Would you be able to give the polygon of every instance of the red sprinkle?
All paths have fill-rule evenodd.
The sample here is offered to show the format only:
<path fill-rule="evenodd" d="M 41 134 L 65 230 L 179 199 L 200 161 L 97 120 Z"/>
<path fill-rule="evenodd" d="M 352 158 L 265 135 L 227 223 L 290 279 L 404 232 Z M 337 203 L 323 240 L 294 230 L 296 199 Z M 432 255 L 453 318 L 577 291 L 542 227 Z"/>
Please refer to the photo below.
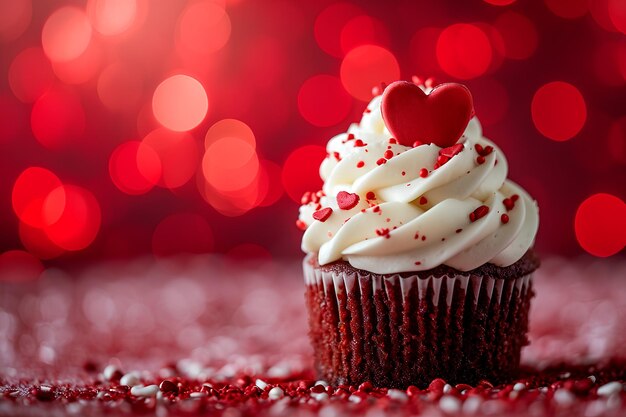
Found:
<path fill-rule="evenodd" d="M 377 205 L 373 207 L 372 211 L 375 213 L 381 212 L 381 209 L 379 205 Z"/>
<path fill-rule="evenodd" d="M 327 207 L 313 213 L 313 218 L 319 221 L 324 222 L 329 218 L 333 211 L 331 207 Z"/>
<path fill-rule="evenodd" d="M 363 147 L 367 145 L 360 139 L 356 139 L 354 142 L 354 147 Z"/>
<path fill-rule="evenodd" d="M 422 145 L 422 142 L 418 141 L 415 141 L 412 146 L 414 148 L 419 146 Z"/>
<path fill-rule="evenodd" d="M 376 231 L 375 231 L 378 236 L 383 236 L 386 238 L 390 238 L 389 232 L 390 234 L 390 229 L 388 228 L 382 228 L 380 229 L 376 229 Z"/>
<path fill-rule="evenodd" d="M 457 234 L 462 232 L 463 229 L 458 229 L 454 232 L 456 233 L 457 233 Z"/>
<path fill-rule="evenodd" d="M 421 262 L 420 261 L 416 261 L 415 264 L 416 265 L 421 265 Z"/>
<path fill-rule="evenodd" d="M 338 161 L 342 159 L 341 158 L 339 152 L 335 151 L 334 153 L 333 151 L 333 155 Z"/>
<path fill-rule="evenodd" d="M 385 158 L 389 160 L 390 159 L 394 156 L 394 154 L 392 150 L 386 150 L 383 155 L 384 157 Z"/>
<path fill-rule="evenodd" d="M 416 232 L 414 236 L 414 240 L 415 238 L 417 240 L 419 237 L 419 232 Z"/>
<path fill-rule="evenodd" d="M 370 191 L 366 193 L 366 199 L 370 200 L 374 200 L 376 197 L 374 192 Z"/>
<path fill-rule="evenodd" d="M 357 168 L 361 168 L 365 165 L 364 161 L 358 161 L 356 165 Z"/>
<path fill-rule="evenodd" d="M 482 154 L 484 152 L 484 148 L 482 147 L 483 146 L 477 143 L 474 147 L 476 151 L 478 154 Z"/>
<path fill-rule="evenodd" d="M 340 191 L 336 197 L 339 208 L 343 210 L 347 210 L 351 209 L 357 205 L 360 200 L 360 198 L 357 194 L 353 193 L 349 193 L 344 191 Z"/>
<path fill-rule="evenodd" d="M 485 160 L 484 156 L 478 156 L 476 159 L 476 161 L 479 165 L 484 163 L 485 161 Z"/>
<path fill-rule="evenodd" d="M 424 241 L 426 240 L 426 236 L 424 235 L 422 235 L 421 240 Z"/>
<path fill-rule="evenodd" d="M 355 138 L 354 134 L 350 133 L 349 133 L 347 137 L 347 140 L 353 140 Z"/>
<path fill-rule="evenodd" d="M 404 172 L 403 170 L 401 173 L 402 176 L 405 176 L 406 174 L 405 170 Z"/>
<path fill-rule="evenodd" d="M 441 155 L 451 158 L 460 152 L 464 149 L 464 145 L 459 143 L 449 147 L 441 149 L 438 154 Z"/>
<path fill-rule="evenodd" d="M 426 197 L 422 196 L 419 201 L 420 206 L 421 205 L 424 205 L 428 203 L 428 201 Z"/>
<path fill-rule="evenodd" d="M 488 206 L 484 205 L 482 205 L 475 209 L 469 216 L 471 222 L 474 222 L 479 219 L 485 216 L 489 211 L 489 210 Z"/>
<path fill-rule="evenodd" d="M 425 168 L 421 168 L 419 172 L 419 176 L 422 178 L 426 178 L 428 175 L 428 170 Z"/>
<path fill-rule="evenodd" d="M 389 141 L 390 144 L 398 144 L 398 143 L 397 139 L 393 138 L 390 138 Z"/>
<path fill-rule="evenodd" d="M 296 219 L 296 227 L 301 230 L 306 230 L 307 226 L 304 222 L 298 219 L 297 221 Z"/>
<path fill-rule="evenodd" d="M 376 163 L 378 164 L 376 165 L 381 165 L 386 163 L 388 161 L 384 158 L 379 158 L 381 159 L 378 159 Z"/>
<path fill-rule="evenodd" d="M 511 211 L 514 208 L 515 204 L 514 200 L 511 198 L 507 198 L 503 199 L 503 204 L 507 210 L 507 211 Z"/>
<path fill-rule="evenodd" d="M 507 224 L 509 221 L 509 216 L 505 213 L 501 215 L 501 221 L 503 224 Z"/>
<path fill-rule="evenodd" d="M 511 200 L 514 202 L 515 202 L 519 199 L 519 195 L 515 194 L 511 196 Z"/>

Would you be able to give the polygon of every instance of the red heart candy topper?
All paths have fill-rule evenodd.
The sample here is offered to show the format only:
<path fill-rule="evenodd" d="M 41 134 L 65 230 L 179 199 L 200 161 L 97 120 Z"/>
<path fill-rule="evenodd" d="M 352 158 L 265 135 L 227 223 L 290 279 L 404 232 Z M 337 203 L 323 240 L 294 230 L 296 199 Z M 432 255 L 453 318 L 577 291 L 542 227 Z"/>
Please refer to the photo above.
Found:
<path fill-rule="evenodd" d="M 461 84 L 453 83 L 439 84 L 428 95 L 416 84 L 404 81 L 398 81 L 389 85 L 383 92 L 381 109 L 382 115 L 388 129 L 401 144 L 407 146 L 412 146 L 416 141 L 420 143 L 432 143 L 443 148 L 454 145 L 463 133 L 474 113 L 472 96 L 468 88 Z"/>

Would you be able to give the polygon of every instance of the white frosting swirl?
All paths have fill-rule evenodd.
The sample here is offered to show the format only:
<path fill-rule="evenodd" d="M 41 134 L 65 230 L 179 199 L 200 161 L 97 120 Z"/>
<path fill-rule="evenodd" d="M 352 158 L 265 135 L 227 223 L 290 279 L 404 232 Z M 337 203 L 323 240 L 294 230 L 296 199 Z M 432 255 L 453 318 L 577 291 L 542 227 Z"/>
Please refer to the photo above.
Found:
<path fill-rule="evenodd" d="M 441 148 L 433 144 L 421 145 L 413 148 L 390 142 L 392 136 L 386 127 L 380 111 L 381 96 L 377 96 L 370 103 L 359 124 L 352 124 L 346 132 L 333 137 L 327 145 L 328 155 L 321 165 L 320 174 L 324 182 L 322 197 L 301 205 L 299 221 L 306 229 L 302 242 L 304 252 L 318 253 L 318 261 L 322 265 L 341 259 L 348 261 L 353 267 L 381 274 L 425 270 L 444 264 L 462 271 L 468 271 L 489 262 L 498 266 L 508 266 L 519 260 L 532 245 L 538 228 L 538 209 L 534 200 L 519 186 L 506 179 L 508 168 L 505 156 L 497 146 L 482 136 L 482 128 L 474 116 L 459 141 L 463 146 L 463 150 L 435 169 Z M 340 191 L 358 194 L 359 202 L 350 209 L 340 209 L 336 197 Z M 323 221 L 313 219 L 313 213 L 327 206 L 333 210 L 331 215 Z M 489 211 L 482 217 L 470 219 L 471 213 L 485 205 Z M 493 147 L 490 153 L 483 152 L 484 163 L 478 163 L 481 148 Z M 381 164 L 381 159 L 389 149 L 394 155 Z M 425 178 L 419 175 L 423 168 L 429 173 Z M 361 140 L 365 146 L 355 146 L 356 140 Z"/>

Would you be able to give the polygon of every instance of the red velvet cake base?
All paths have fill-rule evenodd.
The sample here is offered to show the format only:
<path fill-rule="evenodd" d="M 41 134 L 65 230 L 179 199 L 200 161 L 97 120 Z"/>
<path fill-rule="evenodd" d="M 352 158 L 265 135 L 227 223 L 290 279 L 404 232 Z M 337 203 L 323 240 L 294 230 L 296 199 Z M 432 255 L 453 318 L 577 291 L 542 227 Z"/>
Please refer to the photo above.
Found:
<path fill-rule="evenodd" d="M 320 377 L 334 384 L 358 384 L 368 381 L 377 386 L 404 388 L 410 385 L 425 387 L 435 378 L 442 378 L 451 383 L 475 384 L 482 380 L 497 382 L 514 377 L 519 365 L 521 347 L 527 344 L 528 311 L 533 293 L 530 274 L 536 267 L 536 259 L 530 262 L 527 255 L 520 263 L 501 269 L 498 277 L 477 275 L 475 270 L 465 274 L 458 271 L 438 271 L 429 277 L 425 273 L 381 276 L 354 269 L 346 262 L 320 267 L 312 255 L 305 260 L 306 296 L 309 315 L 310 336 L 315 354 L 315 364 Z"/>

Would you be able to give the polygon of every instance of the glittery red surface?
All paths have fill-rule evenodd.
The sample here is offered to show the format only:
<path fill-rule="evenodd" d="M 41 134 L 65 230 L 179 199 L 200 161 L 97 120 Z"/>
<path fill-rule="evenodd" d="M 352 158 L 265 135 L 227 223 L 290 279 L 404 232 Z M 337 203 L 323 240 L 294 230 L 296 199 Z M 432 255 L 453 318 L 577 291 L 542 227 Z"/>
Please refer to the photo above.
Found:
<path fill-rule="evenodd" d="M 530 345 L 522 350 L 523 374 L 519 379 L 493 387 L 488 380 L 472 386 L 461 384 L 453 386 L 437 379 L 424 389 L 390 390 L 365 383 L 359 387 L 341 386 L 325 387 L 312 372 L 312 353 L 307 335 L 303 282 L 299 264 L 252 263 L 248 265 L 236 264 L 220 258 L 194 258 L 183 261 L 138 261 L 122 264 L 106 264 L 70 274 L 57 270 L 47 270 L 38 282 L 26 284 L 0 284 L 0 409 L 0 415 L 121 415 L 149 412 L 159 416 L 209 414 L 230 416 L 269 415 L 336 416 L 345 414 L 375 416 L 384 413 L 392 415 L 555 415 L 614 416 L 626 414 L 626 355 L 624 349 L 626 342 L 626 263 L 546 259 L 535 277 L 536 296 L 530 311 Z M 137 382 L 146 387 L 129 388 Z"/>

